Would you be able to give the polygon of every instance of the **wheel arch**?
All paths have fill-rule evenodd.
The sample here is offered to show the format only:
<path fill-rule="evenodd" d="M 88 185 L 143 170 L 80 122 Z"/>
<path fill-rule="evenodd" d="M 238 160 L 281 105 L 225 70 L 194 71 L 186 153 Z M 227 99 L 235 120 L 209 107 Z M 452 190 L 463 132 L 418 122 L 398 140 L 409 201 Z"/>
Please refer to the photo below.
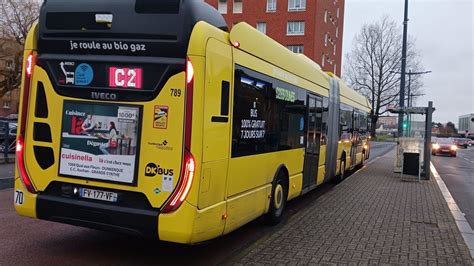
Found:
<path fill-rule="evenodd" d="M 284 174 L 285 179 L 287 187 L 287 193 L 288 195 L 289 185 L 289 172 L 287 166 L 284 164 L 280 164 L 277 169 L 274 175 L 272 182 L 272 186 L 274 186 L 279 174 L 282 173 Z"/>

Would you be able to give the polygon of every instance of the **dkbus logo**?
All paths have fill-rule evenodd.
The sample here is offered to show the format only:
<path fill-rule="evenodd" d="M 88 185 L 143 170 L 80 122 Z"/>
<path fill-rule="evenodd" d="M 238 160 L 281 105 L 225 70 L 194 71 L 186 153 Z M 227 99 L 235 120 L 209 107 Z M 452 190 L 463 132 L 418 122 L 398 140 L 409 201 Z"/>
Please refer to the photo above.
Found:
<path fill-rule="evenodd" d="M 174 170 L 172 169 L 165 169 L 160 167 L 160 166 L 153 163 L 148 163 L 145 169 L 145 176 L 152 177 L 156 176 L 157 174 L 160 175 L 164 175 L 173 176 L 174 174 Z"/>

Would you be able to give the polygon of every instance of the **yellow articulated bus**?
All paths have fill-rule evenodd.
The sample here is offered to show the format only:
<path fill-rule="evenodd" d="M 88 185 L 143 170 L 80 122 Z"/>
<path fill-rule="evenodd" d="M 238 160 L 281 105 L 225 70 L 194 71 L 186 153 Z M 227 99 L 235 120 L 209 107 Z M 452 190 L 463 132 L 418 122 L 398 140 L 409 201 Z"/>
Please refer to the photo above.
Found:
<path fill-rule="evenodd" d="M 287 202 L 330 180 L 341 181 L 349 170 L 361 165 L 369 155 L 367 132 L 369 105 L 366 99 L 349 88 L 338 78 L 322 71 L 318 65 L 304 56 L 295 54 L 245 23 L 239 23 L 229 32 L 222 15 L 201 0 L 165 1 L 123 0 L 93 0 L 71 1 L 49 0 L 43 3 L 38 24 L 33 27 L 26 40 L 17 147 L 17 166 L 14 203 L 17 212 L 23 216 L 93 228 L 154 237 L 161 240 L 188 244 L 208 240 L 228 233 L 262 215 L 269 224 L 280 222 Z"/>

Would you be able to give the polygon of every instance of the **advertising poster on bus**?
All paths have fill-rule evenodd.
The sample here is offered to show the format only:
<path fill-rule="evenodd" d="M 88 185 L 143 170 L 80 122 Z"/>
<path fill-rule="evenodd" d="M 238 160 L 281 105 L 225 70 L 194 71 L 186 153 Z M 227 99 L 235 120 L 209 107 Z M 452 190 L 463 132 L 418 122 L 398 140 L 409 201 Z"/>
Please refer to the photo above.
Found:
<path fill-rule="evenodd" d="M 61 137 L 61 145 L 59 174 L 64 176 L 84 178 L 101 180 L 132 184 L 135 179 L 137 156 L 138 130 L 140 118 L 140 108 L 132 106 L 112 105 L 65 101 L 62 117 L 63 119 Z"/>

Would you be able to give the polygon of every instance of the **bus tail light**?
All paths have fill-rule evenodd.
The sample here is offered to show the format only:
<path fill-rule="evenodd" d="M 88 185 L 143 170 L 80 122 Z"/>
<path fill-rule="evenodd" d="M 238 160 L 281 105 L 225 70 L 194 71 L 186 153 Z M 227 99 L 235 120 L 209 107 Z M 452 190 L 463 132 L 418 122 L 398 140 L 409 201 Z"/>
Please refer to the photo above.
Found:
<path fill-rule="evenodd" d="M 185 143 L 185 147 L 189 152 L 191 149 L 191 141 L 192 125 L 193 103 L 194 78 L 194 67 L 190 59 L 191 58 L 187 58 L 186 63 L 186 100 L 185 123 L 185 137 L 184 135 Z"/>
<path fill-rule="evenodd" d="M 25 165 L 24 158 L 24 139 L 23 135 L 19 135 L 17 140 L 16 147 L 16 155 L 18 168 L 20 176 L 21 179 L 27 190 L 31 193 L 36 193 L 36 191 L 27 172 Z"/>
<path fill-rule="evenodd" d="M 162 209 L 161 213 L 169 213 L 174 211 L 179 208 L 184 201 L 188 195 L 190 191 L 194 177 L 196 168 L 196 164 L 195 160 L 193 156 L 189 151 L 185 151 L 184 161 L 182 169 L 180 178 L 178 184 L 173 193 L 168 201 Z"/>
<path fill-rule="evenodd" d="M 162 213 L 169 213 L 174 211 L 179 208 L 189 194 L 195 173 L 196 163 L 194 158 L 190 151 L 191 149 L 192 117 L 193 111 L 193 101 L 194 79 L 194 67 L 190 58 L 186 58 L 186 71 L 185 76 L 186 82 L 185 86 L 186 90 L 186 99 L 185 120 L 184 143 L 184 159 L 183 161 L 181 175 L 179 179 L 178 184 L 168 201 L 162 209 Z"/>
<path fill-rule="evenodd" d="M 26 127 L 26 122 L 28 107 L 28 101 L 30 92 L 31 82 L 31 78 L 32 76 L 35 63 L 35 57 L 33 53 L 34 52 L 30 52 L 27 58 L 25 68 L 25 72 L 23 86 L 23 96 L 22 101 L 21 118 L 21 122 L 20 133 L 23 135 Z"/>
<path fill-rule="evenodd" d="M 31 79 L 33 71 L 35 64 L 35 56 L 32 50 L 27 57 L 24 71 L 23 92 L 21 107 L 21 111 L 20 126 L 16 146 L 16 155 L 19 174 L 22 181 L 27 190 L 31 193 L 36 193 L 36 191 L 27 172 L 24 159 L 25 159 L 24 154 L 24 136 L 26 129 L 26 122 L 29 104 L 29 98 L 31 83 Z"/>

